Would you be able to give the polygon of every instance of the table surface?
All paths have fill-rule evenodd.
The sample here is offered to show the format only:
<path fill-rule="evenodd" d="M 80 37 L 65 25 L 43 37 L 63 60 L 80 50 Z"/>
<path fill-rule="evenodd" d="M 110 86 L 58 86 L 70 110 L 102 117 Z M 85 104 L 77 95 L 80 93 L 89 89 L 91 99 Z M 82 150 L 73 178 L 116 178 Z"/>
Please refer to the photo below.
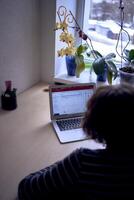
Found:
<path fill-rule="evenodd" d="M 85 147 L 88 148 L 93 149 L 97 148 L 97 144 L 90 140 L 79 141 L 70 143 L 62 144 L 59 141 L 52 127 L 50 116 L 49 104 L 48 85 L 41 83 L 36 85 L 28 90 L 16 96 L 17 97 L 18 108 L 12 111 L 8 111 L 0 110 L 0 156 L 1 160 L 0 169 L 1 176 L 0 181 L 0 200 L 14 200 L 16 196 L 17 192 L 18 183 L 22 178 L 30 173 L 34 172 L 43 168 L 63 158 L 77 148 Z"/>

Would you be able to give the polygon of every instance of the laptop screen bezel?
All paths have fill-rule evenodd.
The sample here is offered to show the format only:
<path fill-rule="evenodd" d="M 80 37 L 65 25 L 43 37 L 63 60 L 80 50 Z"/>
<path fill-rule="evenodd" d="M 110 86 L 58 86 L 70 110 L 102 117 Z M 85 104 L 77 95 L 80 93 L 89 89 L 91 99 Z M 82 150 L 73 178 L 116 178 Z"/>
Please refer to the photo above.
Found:
<path fill-rule="evenodd" d="M 96 87 L 96 84 L 94 83 L 83 83 L 79 84 L 75 84 L 61 85 L 53 85 L 55 84 L 49 85 L 49 98 L 50 110 L 50 114 L 51 120 L 63 119 L 64 117 L 64 119 L 67 118 L 76 117 L 80 117 L 84 115 L 85 113 L 85 112 L 73 114 L 62 115 L 58 116 L 59 115 L 54 115 L 53 110 L 52 97 L 53 89 L 59 89 L 57 88 L 61 89 L 75 87 L 82 87 L 80 86 L 85 87 L 83 86 L 87 87 L 87 86 L 94 91 Z"/>

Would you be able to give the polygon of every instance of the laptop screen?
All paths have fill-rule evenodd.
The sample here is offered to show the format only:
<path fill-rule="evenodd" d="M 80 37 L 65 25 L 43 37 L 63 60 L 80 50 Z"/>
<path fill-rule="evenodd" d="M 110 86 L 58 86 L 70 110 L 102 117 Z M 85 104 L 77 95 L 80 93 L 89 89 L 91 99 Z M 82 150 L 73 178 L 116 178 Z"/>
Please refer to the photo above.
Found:
<path fill-rule="evenodd" d="M 86 107 L 88 99 L 90 98 L 93 93 L 94 89 L 94 85 L 88 84 L 90 85 L 84 85 L 62 86 L 56 87 L 51 89 L 51 97 L 52 101 L 51 103 L 52 109 L 52 113 L 55 119 L 61 116 L 65 116 L 65 117 L 82 115 L 86 111 Z"/>

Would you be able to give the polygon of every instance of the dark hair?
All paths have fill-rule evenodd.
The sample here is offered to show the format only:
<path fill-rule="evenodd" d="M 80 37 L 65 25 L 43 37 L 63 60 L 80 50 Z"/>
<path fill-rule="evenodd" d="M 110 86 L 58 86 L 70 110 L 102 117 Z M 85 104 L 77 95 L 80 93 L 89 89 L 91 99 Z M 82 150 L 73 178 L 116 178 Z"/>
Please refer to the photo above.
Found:
<path fill-rule="evenodd" d="M 112 86 L 112 85 L 98 87 L 95 92 L 91 98 L 88 102 L 87 106 L 87 110 L 83 123 L 83 128 L 86 133 L 90 135 L 92 139 L 98 139 L 101 143 L 104 139 L 105 140 L 107 144 L 116 144 L 120 145 L 119 142 L 123 144 L 127 142 L 127 140 L 132 140 L 133 142 L 132 137 L 134 133 L 134 87 L 126 84 L 119 84 L 121 85 L 116 85 Z"/>

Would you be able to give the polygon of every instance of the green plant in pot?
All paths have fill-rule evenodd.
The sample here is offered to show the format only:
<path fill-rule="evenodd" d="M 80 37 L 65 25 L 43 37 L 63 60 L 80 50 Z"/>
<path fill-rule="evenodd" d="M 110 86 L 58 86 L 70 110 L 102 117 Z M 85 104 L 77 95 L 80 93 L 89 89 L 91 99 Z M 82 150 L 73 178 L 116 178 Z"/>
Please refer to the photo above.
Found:
<path fill-rule="evenodd" d="M 119 69 L 120 79 L 121 82 L 126 82 L 132 84 L 134 84 L 134 49 L 129 50 L 125 49 L 124 52 L 125 56 L 123 56 L 123 57 L 125 61 L 122 67 Z"/>
<path fill-rule="evenodd" d="M 116 54 L 112 53 L 109 54 L 105 56 L 102 56 L 102 54 L 95 50 L 93 50 L 88 53 L 87 52 L 87 56 L 89 56 L 90 58 L 91 54 L 94 58 L 94 60 L 92 64 L 91 70 L 93 70 L 97 76 L 97 81 L 100 81 L 105 82 L 107 80 L 109 84 L 112 84 L 112 81 L 114 78 L 115 80 L 118 74 L 118 71 L 115 64 L 114 65 L 113 58 L 117 57 L 116 56 Z"/>

